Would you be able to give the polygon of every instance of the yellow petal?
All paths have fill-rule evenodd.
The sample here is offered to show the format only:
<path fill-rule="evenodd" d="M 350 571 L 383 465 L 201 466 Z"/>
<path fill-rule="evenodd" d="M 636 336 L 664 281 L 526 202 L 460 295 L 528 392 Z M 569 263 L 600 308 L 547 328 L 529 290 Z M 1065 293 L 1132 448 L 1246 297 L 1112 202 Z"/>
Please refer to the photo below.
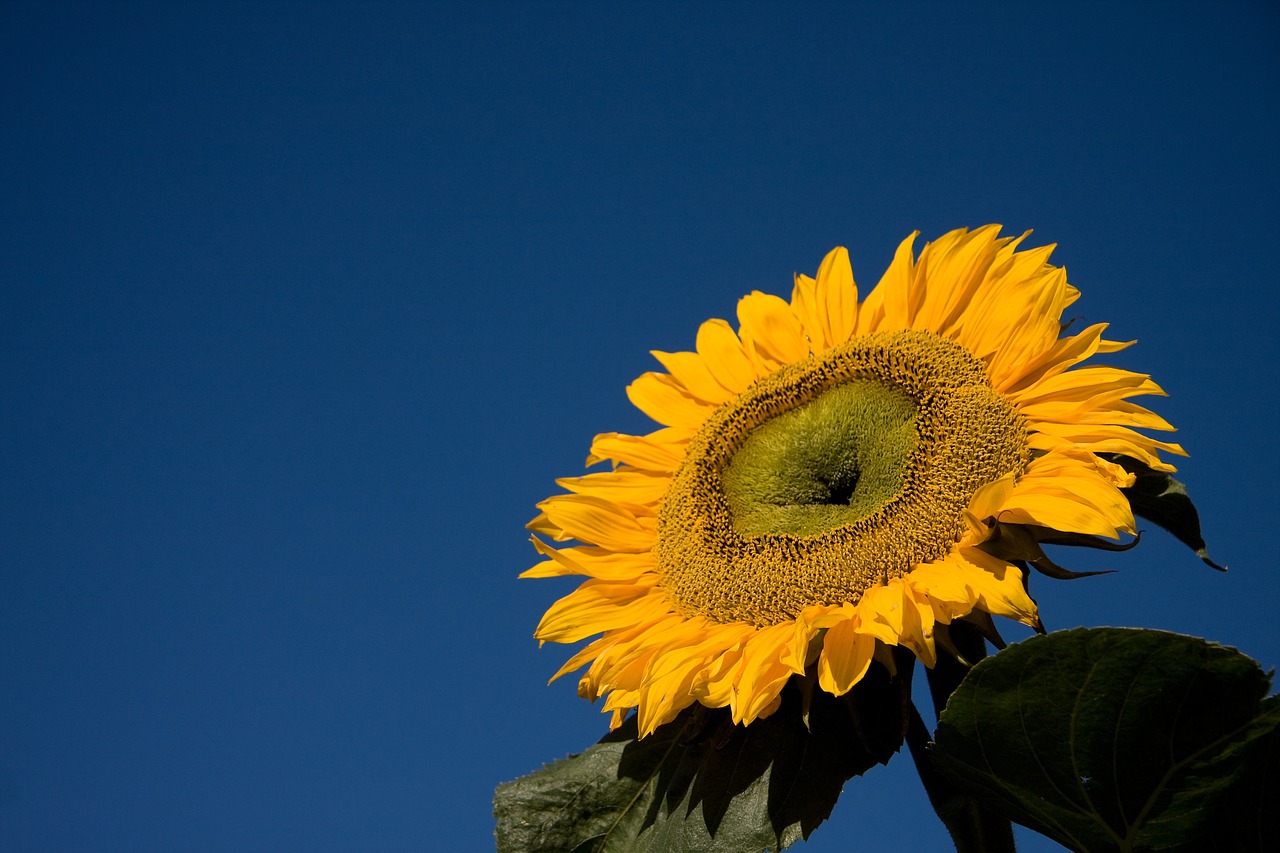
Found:
<path fill-rule="evenodd" d="M 831 627 L 844 621 L 854 618 L 857 612 L 855 604 L 846 603 L 838 606 L 820 605 L 813 606 L 803 611 L 798 620 L 807 628 L 814 631 Z"/>
<path fill-rule="evenodd" d="M 538 552 L 550 559 L 522 573 L 519 577 L 524 578 L 550 577 L 568 575 L 582 575 L 602 580 L 631 581 L 647 573 L 656 573 L 659 569 L 652 551 L 638 554 L 620 553 L 600 548 L 581 546 L 557 549 L 534 537 L 531 541 Z"/>
<path fill-rule="evenodd" d="M 558 541 L 564 541 L 573 537 L 567 534 L 557 525 L 552 522 L 548 517 L 544 511 L 526 524 L 526 529 L 548 536 Z"/>
<path fill-rule="evenodd" d="M 1118 539 L 1120 531 L 1134 533 L 1134 524 L 1126 506 L 1119 505 L 1100 507 L 1087 501 L 1075 499 L 1071 492 L 1063 488 L 1019 497 L 1011 501 L 1009 506 L 999 514 L 999 519 L 1006 523 L 1039 525 L 1066 532 L 1072 532 Z"/>
<path fill-rule="evenodd" d="M 876 325 L 876 331 L 895 331 L 910 328 L 913 310 L 915 267 L 911 254 L 911 245 L 916 235 L 914 231 L 912 236 L 900 245 L 890 266 L 867 300 L 872 305 L 864 305 L 863 310 L 870 306 L 881 317 Z M 872 296 L 877 297 L 878 305 L 873 303 Z M 859 327 L 861 331 L 862 323 L 860 314 Z"/>
<path fill-rule="evenodd" d="M 634 509 L 629 509 L 615 502 L 585 495 L 562 495 L 549 498 L 537 505 L 551 521 L 570 537 L 614 551 L 634 554 L 649 551 L 656 541 L 656 518 L 637 515 Z"/>
<path fill-rule="evenodd" d="M 553 682 L 597 658 L 600 653 L 614 642 L 613 637 L 605 636 L 589 643 L 562 665 L 558 671 L 548 680 L 548 684 Z M 590 693 L 589 689 L 585 692 Z"/>
<path fill-rule="evenodd" d="M 801 322 L 810 350 L 814 353 L 821 353 L 830 348 L 831 344 L 827 337 L 827 327 L 823 310 L 818 301 L 816 280 L 805 275 L 796 274 L 791 301 L 792 310 Z"/>
<path fill-rule="evenodd" d="M 616 433 L 603 433 L 596 436 L 592 443 L 591 450 L 586 462 L 587 466 L 608 460 L 629 465 L 642 470 L 654 472 L 672 473 L 679 467 L 684 455 L 684 449 L 692 432 L 668 428 L 643 436 L 634 436 Z"/>
<path fill-rule="evenodd" d="M 741 342 L 728 323 L 720 319 L 705 321 L 699 328 L 696 339 L 696 348 L 715 380 L 728 390 L 736 394 L 745 390 L 757 377 L 757 373 Z"/>
<path fill-rule="evenodd" d="M 1066 424 L 1119 425 L 1138 428 L 1173 431 L 1174 427 L 1165 419 L 1141 406 L 1125 401 L 1108 400 L 1101 394 L 1098 399 L 1082 404 L 1074 403 L 1044 402 L 1019 406 L 1020 413 L 1027 418 L 1033 429 L 1039 423 L 1046 422 Z"/>
<path fill-rule="evenodd" d="M 987 225 L 972 232 L 954 231 L 926 246 L 917 263 L 915 286 L 921 301 L 911 321 L 912 328 L 946 334 L 956 325 L 965 308 L 972 300 L 973 294 L 982 284 L 1000 246 L 997 239 L 1000 225 Z"/>
<path fill-rule="evenodd" d="M 1104 354 L 1121 351 L 1135 344 L 1137 341 L 1133 340 L 1122 342 L 1118 341 L 1102 340 L 1099 345 L 1098 352 Z"/>
<path fill-rule="evenodd" d="M 1099 467 L 1093 454 L 1073 448 L 1059 447 L 1045 455 L 1033 460 L 1008 497 L 999 514 L 1000 520 L 1012 523 L 1036 524 L 1063 531 L 1115 537 L 1119 531 L 1134 533 L 1134 519 L 1127 499 L 1114 483 L 1112 475 Z"/>
<path fill-rule="evenodd" d="M 739 664 L 731 711 L 735 723 L 748 724 L 760 716 L 762 711 L 777 697 L 785 683 L 794 673 L 781 659 L 783 649 L 791 638 L 793 631 L 791 624 L 783 623 L 758 630 L 745 644 L 742 658 Z"/>
<path fill-rule="evenodd" d="M 698 700 L 693 687 L 704 675 L 709 664 L 719 655 L 726 645 L 734 645 L 755 630 L 746 625 L 718 625 L 696 616 L 684 626 L 680 637 L 663 645 L 650 663 L 643 678 L 639 710 L 642 736 L 676 715 L 682 710 Z"/>
<path fill-rule="evenodd" d="M 1099 352 L 1104 342 L 1100 337 L 1109 324 L 1099 323 L 1085 329 L 1076 335 L 1057 340 L 1038 353 L 1028 356 L 1018 364 L 1012 365 L 998 383 L 993 379 L 993 384 L 1001 393 L 1015 394 L 1035 383 L 1056 375 Z"/>
<path fill-rule="evenodd" d="M 1046 275 L 1027 278 L 1011 275 L 983 289 L 980 294 L 967 308 L 955 339 L 976 356 L 994 364 L 993 373 L 1002 376 L 1001 385 L 1006 384 L 1008 374 L 1019 364 L 1053 345 L 1060 333 L 1060 308 L 1067 285 L 1064 271 L 1050 267 Z M 1027 262 L 1038 263 L 1037 256 L 1046 257 L 1051 247 L 1019 253 L 1019 261 L 1025 254 Z"/>
<path fill-rule="evenodd" d="M 653 592 L 652 584 L 623 584 L 587 581 L 579 589 L 560 599 L 545 613 L 534 634 L 538 640 L 572 644 L 593 635 L 655 619 L 671 609 L 663 594 Z"/>
<path fill-rule="evenodd" d="M 890 584 L 885 586 L 871 588 L 865 592 L 856 607 L 859 619 L 859 630 L 874 636 L 887 645 L 897 645 L 901 639 L 904 615 L 902 601 L 902 586 Z"/>
<path fill-rule="evenodd" d="M 767 718 L 777 711 L 781 705 L 781 695 L 779 693 L 763 707 L 758 710 L 755 719 L 762 719 Z"/>
<path fill-rule="evenodd" d="M 555 481 L 559 486 L 573 492 L 627 503 L 656 505 L 663 497 L 671 483 L 671 476 L 653 473 L 630 468 L 623 468 L 614 471 L 596 473 L 574 478 L 560 478 Z"/>
<path fill-rule="evenodd" d="M 666 426 L 697 429 L 713 410 L 713 406 L 692 396 L 666 374 L 650 372 L 640 376 L 626 388 L 627 396 L 635 406 L 654 420 Z"/>
<path fill-rule="evenodd" d="M 717 708 L 729 706 L 733 700 L 735 675 L 740 664 L 746 636 L 729 645 L 709 663 L 691 689 L 700 702 L 708 707 Z"/>
<path fill-rule="evenodd" d="M 1012 399 L 1023 405 L 1046 401 L 1061 402 L 1082 402 L 1105 399 L 1104 395 L 1111 392 L 1111 400 L 1140 395 L 1164 395 L 1163 390 L 1146 375 L 1108 367 L 1089 367 L 1067 371 L 1036 383 L 1024 391 L 1011 395 Z"/>
<path fill-rule="evenodd" d="M 967 581 L 967 573 L 960 570 L 950 556 L 937 561 L 919 566 L 908 575 L 907 581 L 916 591 L 927 596 L 938 621 L 947 623 L 970 613 L 979 600 L 978 591 Z"/>
<path fill-rule="evenodd" d="M 876 286 L 868 295 L 860 307 L 857 319 L 857 335 L 865 335 L 880 331 L 890 331 L 904 327 L 887 325 L 885 304 L 886 294 L 904 291 L 911 286 L 914 272 L 913 242 L 920 232 L 915 231 L 900 243 L 890 265 Z"/>
<path fill-rule="evenodd" d="M 1113 485 L 1121 489 L 1131 488 L 1136 481 L 1136 475 L 1125 470 L 1122 466 L 1093 455 L 1092 461 L 1104 478 Z"/>
<path fill-rule="evenodd" d="M 740 335 L 749 355 L 754 353 L 758 358 L 759 365 L 769 370 L 775 369 L 779 365 L 799 361 L 807 357 L 809 350 L 800 321 L 792 310 L 790 305 L 779 297 L 756 291 L 742 298 L 738 304 L 737 313 L 740 323 Z"/>
<path fill-rule="evenodd" d="M 905 616 L 902 643 L 913 651 L 916 656 L 926 667 L 933 668 L 937 662 L 934 634 L 935 618 L 931 603 L 925 594 L 916 592 L 909 584 L 903 583 L 904 591 L 903 599 Z"/>
<path fill-rule="evenodd" d="M 791 625 L 792 630 L 790 640 L 783 646 L 780 656 L 780 662 L 797 675 L 803 675 L 807 667 L 810 642 L 816 636 L 817 631 L 811 628 L 801 620 L 797 619 Z"/>
<path fill-rule="evenodd" d="M 965 581 L 977 595 L 977 607 L 991 614 L 1011 618 L 1030 626 L 1039 625 L 1038 610 L 1035 603 L 1027 593 L 1020 570 L 1016 567 L 977 548 L 959 547 L 946 558 L 955 570 L 961 572 Z"/>
<path fill-rule="evenodd" d="M 818 664 L 819 685 L 825 691 L 837 696 L 844 695 L 863 678 L 869 667 L 875 648 L 876 639 L 871 635 L 859 632 L 855 621 L 850 619 L 837 624 L 826 631 Z"/>
<path fill-rule="evenodd" d="M 1077 448 L 1097 453 L 1119 453 L 1138 459 L 1155 470 L 1170 472 L 1175 470 L 1173 466 L 1160 460 L 1155 451 L 1162 450 L 1179 455 L 1187 455 L 1178 444 L 1158 441 L 1122 426 L 1061 424 L 1043 421 L 1035 424 L 1035 430 L 1028 438 L 1028 446 L 1034 450 L 1050 450 L 1066 441 Z"/>
<path fill-rule="evenodd" d="M 990 529 L 986 521 L 995 516 L 1005 504 L 1015 485 L 1015 477 L 1011 473 L 982 487 L 974 494 L 964 514 L 967 529 L 965 540 L 967 544 L 977 544 L 988 539 Z"/>
<path fill-rule="evenodd" d="M 672 377 L 691 395 L 700 400 L 710 404 L 720 404 L 732 398 L 734 394 L 717 381 L 701 355 L 689 352 L 669 353 L 658 351 L 651 351 L 652 355 L 663 365 Z"/>
<path fill-rule="evenodd" d="M 815 295 L 825 340 L 832 346 L 843 343 L 851 338 L 857 325 L 858 309 L 858 294 L 847 250 L 843 247 L 837 247 L 825 256 L 818 269 Z"/>

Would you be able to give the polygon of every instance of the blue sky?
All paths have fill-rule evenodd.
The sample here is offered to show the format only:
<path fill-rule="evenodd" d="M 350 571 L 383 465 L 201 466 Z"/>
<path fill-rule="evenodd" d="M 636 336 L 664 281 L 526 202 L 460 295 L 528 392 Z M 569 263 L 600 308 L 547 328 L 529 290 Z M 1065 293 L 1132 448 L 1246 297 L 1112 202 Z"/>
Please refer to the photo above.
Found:
<path fill-rule="evenodd" d="M 1104 624 L 1161 627 L 1237 646 L 1270 669 L 1280 663 L 1274 559 L 1277 393 L 1275 234 L 1280 226 L 1280 15 L 1273 4 L 641 4 L 7 4 L 0 8 L 0 130 L 4 546 L 0 569 L 0 829 L 10 850 L 490 850 L 492 787 L 597 739 L 607 720 L 575 696 L 572 680 L 544 685 L 567 653 L 530 639 L 540 613 L 572 584 L 514 579 L 536 560 L 523 526 L 558 477 L 578 474 L 594 433 L 651 429 L 622 392 L 657 350 L 688 349 L 702 319 L 732 316 L 737 297 L 754 289 L 783 294 L 834 245 L 846 245 L 863 288 L 873 285 L 905 234 L 997 222 L 1049 244 L 1085 296 L 1072 311 L 1140 344 L 1111 361 L 1153 375 L 1171 394 L 1155 404 L 1193 455 L 1180 466 L 1226 576 L 1213 572 L 1158 530 L 1130 554 L 1069 554 L 1071 569 L 1119 568 L 1112 576 L 1033 586 L 1049 628 Z M 849 784 L 832 820 L 797 850 L 946 848 L 906 756 Z M 1022 850 L 1057 849 L 1028 837 Z"/>

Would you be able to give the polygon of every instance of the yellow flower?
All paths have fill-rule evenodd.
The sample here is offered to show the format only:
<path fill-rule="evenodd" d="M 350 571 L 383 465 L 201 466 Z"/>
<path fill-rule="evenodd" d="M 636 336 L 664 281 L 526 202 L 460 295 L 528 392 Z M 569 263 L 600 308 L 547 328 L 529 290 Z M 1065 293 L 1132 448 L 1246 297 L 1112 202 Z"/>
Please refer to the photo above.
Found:
<path fill-rule="evenodd" d="M 861 680 L 874 658 L 890 664 L 889 646 L 902 646 L 932 667 L 951 621 L 1001 615 L 1038 628 L 1040 622 L 1017 561 L 1034 558 L 1001 548 L 1001 542 L 1047 540 L 1061 533 L 1115 538 L 1134 533 L 1134 517 L 1123 491 L 1134 477 L 1098 454 L 1123 454 L 1160 471 L 1173 471 L 1157 452 L 1184 453 L 1179 446 L 1150 439 L 1133 428 L 1171 430 L 1169 423 L 1126 398 L 1164 392 L 1145 375 L 1079 362 L 1129 345 L 1102 339 L 1105 323 L 1063 337 L 1062 313 L 1080 294 L 1048 259 L 1053 246 L 1023 251 L 995 226 L 949 232 L 913 256 L 915 234 L 903 241 L 879 284 L 860 303 L 846 250 L 838 247 L 824 258 L 815 278 L 798 274 L 790 301 L 756 291 L 739 300 L 737 333 L 722 319 L 701 324 L 694 352 L 653 353 L 667 372 L 646 373 L 626 389 L 631 402 L 664 427 L 643 437 L 609 433 L 595 437 L 587 464 L 610 461 L 613 470 L 556 481 L 570 493 L 546 499 L 529 529 L 565 546 L 533 538 L 545 560 L 521 577 L 583 575 L 589 579 L 547 610 L 534 635 L 541 641 L 574 643 L 600 634 L 570 659 L 555 678 L 589 664 L 578 691 L 592 702 L 603 695 L 615 727 L 636 707 L 642 737 L 693 704 L 730 708 L 734 721 L 745 724 L 774 712 L 788 679 L 807 674 L 830 694 L 843 695 Z"/>

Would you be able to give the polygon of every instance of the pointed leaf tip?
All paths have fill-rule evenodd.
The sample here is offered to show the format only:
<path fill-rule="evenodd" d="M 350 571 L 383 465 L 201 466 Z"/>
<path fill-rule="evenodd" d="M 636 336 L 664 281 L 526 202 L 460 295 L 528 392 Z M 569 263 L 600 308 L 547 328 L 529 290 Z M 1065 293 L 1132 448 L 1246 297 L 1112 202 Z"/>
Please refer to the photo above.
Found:
<path fill-rule="evenodd" d="M 1209 558 L 1205 541 L 1202 536 L 1199 515 L 1183 484 L 1167 473 L 1154 470 L 1139 460 L 1120 454 L 1098 454 L 1103 458 L 1119 465 L 1136 477 L 1133 486 L 1122 490 L 1128 499 L 1134 514 L 1151 521 L 1169 532 L 1194 551 L 1203 562 L 1220 571 L 1226 571 L 1226 567 Z"/>

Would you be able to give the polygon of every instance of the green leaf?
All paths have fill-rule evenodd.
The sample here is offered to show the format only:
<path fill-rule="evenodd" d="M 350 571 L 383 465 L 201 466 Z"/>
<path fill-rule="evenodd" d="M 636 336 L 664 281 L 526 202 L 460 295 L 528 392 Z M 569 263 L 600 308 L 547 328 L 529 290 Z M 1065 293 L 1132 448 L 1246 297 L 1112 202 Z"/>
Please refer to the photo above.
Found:
<path fill-rule="evenodd" d="M 1280 814 L 1280 697 L 1263 700 L 1271 681 L 1255 662 L 1236 651 L 1195 638 L 1152 630 L 1104 628 L 1063 631 L 1023 641 L 978 664 L 950 699 L 936 731 L 933 755 L 938 766 L 984 805 L 1077 851 L 1125 851 L 1278 850 L 1280 841 L 1275 815 Z"/>
<path fill-rule="evenodd" d="M 1168 531 L 1193 550 L 1208 565 L 1221 571 L 1227 570 L 1209 558 L 1201 531 L 1198 513 L 1183 484 L 1167 473 L 1156 471 L 1138 460 L 1118 454 L 1100 454 L 1136 476 L 1134 485 L 1123 491 L 1128 499 L 1134 514 L 1154 523 Z"/>
<path fill-rule="evenodd" d="M 747 726 L 733 725 L 727 711 L 694 707 L 639 741 L 634 716 L 587 751 L 500 786 L 494 798 L 499 853 L 647 851 L 778 851 L 808 834 L 829 815 L 845 780 L 889 759 L 902 744 L 905 708 L 899 688 L 878 665 L 848 697 L 838 699 L 813 690 L 806 726 L 800 689 L 789 686 L 780 710 Z"/>

